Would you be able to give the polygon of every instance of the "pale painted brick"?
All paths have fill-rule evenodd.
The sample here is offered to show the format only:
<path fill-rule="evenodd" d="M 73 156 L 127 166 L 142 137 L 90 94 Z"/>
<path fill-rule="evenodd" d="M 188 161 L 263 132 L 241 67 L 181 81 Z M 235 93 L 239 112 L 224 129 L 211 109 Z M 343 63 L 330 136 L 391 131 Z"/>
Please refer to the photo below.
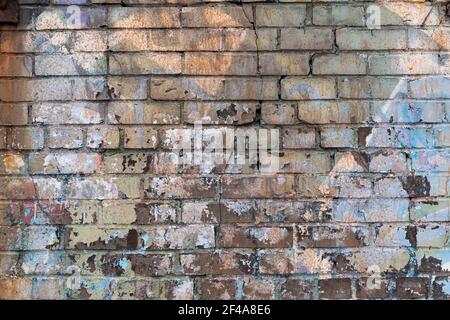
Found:
<path fill-rule="evenodd" d="M 407 48 L 407 31 L 405 30 L 388 29 L 378 30 L 357 29 L 349 28 L 343 28 L 336 31 L 336 43 L 340 50 L 398 50 Z"/>
<path fill-rule="evenodd" d="M 324 28 L 318 28 L 306 27 L 299 29 L 289 28 L 285 28 L 281 29 L 281 49 L 309 50 L 324 50 L 331 49 L 333 45 L 333 34 L 332 29 Z"/>
<path fill-rule="evenodd" d="M 310 100 L 331 99 L 336 98 L 337 92 L 336 88 L 335 79 L 331 78 L 307 78 L 287 77 L 281 81 L 281 95 L 283 99 L 290 100 Z"/>
<path fill-rule="evenodd" d="M 256 18 L 256 26 L 282 27 L 299 27 L 305 25 L 306 13 L 306 6 L 302 4 L 297 5 L 260 5 L 256 6 L 256 10 L 255 14 Z"/>
<path fill-rule="evenodd" d="M 313 60 L 313 74 L 326 75 L 338 74 L 339 75 L 357 75 L 366 74 L 367 64 L 367 56 L 364 54 L 358 54 L 342 53 L 338 55 L 325 55 L 315 56 Z"/>
<path fill-rule="evenodd" d="M 364 16 L 365 14 L 363 6 L 336 5 L 325 6 L 319 5 L 321 6 L 313 6 L 313 25 L 335 25 L 358 26 L 365 26 Z"/>
<path fill-rule="evenodd" d="M 353 148 L 357 146 L 357 142 L 356 133 L 354 129 L 350 128 L 323 128 L 321 131 L 321 146 L 325 148 Z"/>

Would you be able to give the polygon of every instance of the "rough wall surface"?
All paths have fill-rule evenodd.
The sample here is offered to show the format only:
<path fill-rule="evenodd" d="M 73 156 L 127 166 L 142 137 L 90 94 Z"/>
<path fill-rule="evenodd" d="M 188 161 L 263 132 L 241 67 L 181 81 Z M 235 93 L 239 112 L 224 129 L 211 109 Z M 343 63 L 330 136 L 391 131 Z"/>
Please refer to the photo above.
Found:
<path fill-rule="evenodd" d="M 21 0 L 20 25 L 0 27 L 0 297 L 14 299 L 399 299 L 419 298 L 440 299 L 450 297 L 449 183 L 450 145 L 450 19 L 445 1 L 271 1 L 131 0 Z M 224 132 L 242 130 L 258 134 L 265 128 L 277 131 L 280 143 L 279 164 L 272 173 L 263 170 L 266 153 L 249 147 L 247 163 L 213 161 L 206 156 L 196 163 L 192 151 L 179 147 L 200 137 L 200 146 L 222 139 Z M 217 156 L 225 159 L 236 144 L 226 140 Z"/>

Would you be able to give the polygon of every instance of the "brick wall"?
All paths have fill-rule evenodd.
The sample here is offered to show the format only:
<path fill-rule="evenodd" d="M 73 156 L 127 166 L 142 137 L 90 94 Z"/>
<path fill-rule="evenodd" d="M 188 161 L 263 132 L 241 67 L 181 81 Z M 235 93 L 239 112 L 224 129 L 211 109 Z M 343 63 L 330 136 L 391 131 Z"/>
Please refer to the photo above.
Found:
<path fill-rule="evenodd" d="M 449 298 L 450 292 L 449 188 L 450 140 L 450 22 L 445 1 L 388 1 L 384 2 L 292 0 L 276 2 L 265 1 L 137 0 L 21 0 L 20 25 L 0 27 L 0 298 L 23 299 L 286 299 Z M 199 122 L 202 126 L 200 145 L 225 132 L 276 130 L 280 144 L 277 168 L 270 174 L 263 172 L 264 152 L 248 148 L 248 162 L 187 161 L 194 153 L 179 146 L 194 139 Z M 235 144 L 227 140 L 218 156 L 226 157 Z"/>

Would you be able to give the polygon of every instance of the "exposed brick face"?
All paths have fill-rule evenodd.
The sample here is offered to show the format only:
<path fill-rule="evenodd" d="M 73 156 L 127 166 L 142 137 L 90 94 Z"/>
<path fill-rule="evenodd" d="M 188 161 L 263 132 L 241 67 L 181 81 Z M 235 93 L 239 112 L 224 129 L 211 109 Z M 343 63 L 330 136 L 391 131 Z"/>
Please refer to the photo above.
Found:
<path fill-rule="evenodd" d="M 109 0 L 59 1 L 19 0 L 22 12 L 18 26 L 0 25 L 0 299 L 285 299 L 450 299 L 450 22 L 445 1 L 385 0 L 361 1 L 307 1 L 149 0 L 129 1 Z M 243 140 L 228 138 L 230 134 L 245 136 Z M 277 167 L 269 167 L 272 159 L 277 158 Z M 205 152 L 214 144 L 216 153 Z"/>

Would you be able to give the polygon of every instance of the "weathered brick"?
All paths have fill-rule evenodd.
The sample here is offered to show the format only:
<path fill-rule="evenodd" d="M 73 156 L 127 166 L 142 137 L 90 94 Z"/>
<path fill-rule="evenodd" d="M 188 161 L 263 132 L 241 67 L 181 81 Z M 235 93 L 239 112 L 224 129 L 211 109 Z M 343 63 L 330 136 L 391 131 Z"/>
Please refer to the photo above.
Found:
<path fill-rule="evenodd" d="M 283 99 L 288 100 L 308 100 L 331 99 L 336 98 L 336 89 L 335 80 L 331 78 L 306 78 L 286 77 L 281 82 L 281 95 Z"/>
<path fill-rule="evenodd" d="M 256 75 L 257 71 L 257 58 L 255 54 L 243 53 L 186 53 L 184 59 L 184 68 L 183 73 L 190 75 Z"/>
<path fill-rule="evenodd" d="M 352 295 L 352 286 L 351 279 L 347 278 L 332 278 L 330 279 L 319 279 L 319 295 L 320 299 L 350 299 Z"/>
<path fill-rule="evenodd" d="M 49 148 L 54 149 L 76 149 L 82 147 L 83 143 L 84 132 L 81 128 L 67 127 L 54 127 L 49 129 L 48 136 L 47 144 Z"/>
<path fill-rule="evenodd" d="M 365 26 L 364 16 L 365 12 L 363 6 L 336 5 L 326 6 L 318 5 L 313 7 L 313 25 L 335 25 L 358 26 Z"/>
<path fill-rule="evenodd" d="M 184 7 L 181 11 L 181 19 L 183 27 L 204 27 L 208 28 L 225 27 L 251 27 L 251 23 L 245 11 L 245 8 L 237 6 L 223 7 L 219 6 L 215 7 L 211 6 L 205 6 L 203 7 Z"/>
<path fill-rule="evenodd" d="M 124 147 L 128 149 L 153 149 L 157 147 L 158 141 L 157 131 L 153 129 L 149 128 L 144 128 L 138 127 L 140 128 L 125 128 L 124 133 Z"/>
<path fill-rule="evenodd" d="M 97 124 L 103 122 L 103 111 L 104 107 L 103 104 L 82 102 L 73 102 L 71 103 L 44 103 L 34 104 L 32 108 L 32 117 L 34 123 L 55 124 Z"/>
<path fill-rule="evenodd" d="M 131 28 L 129 29 L 138 28 L 175 28 L 180 27 L 180 22 L 179 9 L 175 7 L 164 7 L 142 8 L 118 7 L 113 7 L 109 9 L 108 20 L 108 25 L 112 28 Z"/>
<path fill-rule="evenodd" d="M 305 75 L 309 74 L 310 69 L 309 64 L 309 55 L 305 54 L 293 53 L 286 52 L 284 53 L 264 53 L 260 54 L 259 59 L 261 74 L 266 75 Z"/>
<path fill-rule="evenodd" d="M 219 78 L 213 77 L 209 78 L 199 77 L 163 78 L 154 77 L 151 81 L 151 98 L 159 100 L 219 100 L 223 99 L 230 100 L 258 100 L 262 99 L 273 100 L 278 98 L 278 90 L 276 80 L 268 78 L 261 79 L 231 78 Z"/>
<path fill-rule="evenodd" d="M 33 62 L 30 56 L 22 56 L 2 55 L 0 58 L 0 77 L 32 77 L 32 66 Z"/>
<path fill-rule="evenodd" d="M 274 177 L 260 177 L 262 176 L 250 177 L 224 176 L 222 179 L 222 196 L 225 198 L 235 198 L 239 199 L 244 198 L 279 198 L 292 197 L 294 193 L 294 176 L 280 176 L 282 175 Z"/>
<path fill-rule="evenodd" d="M 238 102 L 234 103 L 218 102 L 185 102 L 183 110 L 183 121 L 190 124 L 198 123 L 207 124 L 231 124 L 235 125 L 251 123 L 255 120 L 257 105 L 254 103 L 242 103 Z"/>
<path fill-rule="evenodd" d="M 324 75 L 330 75 L 334 74 L 345 75 L 355 75 L 366 74 L 367 64 L 367 55 L 363 54 L 343 53 L 337 55 L 322 55 L 314 57 L 312 66 L 313 74 Z"/>
<path fill-rule="evenodd" d="M 174 176 L 170 177 L 150 178 L 144 180 L 144 190 L 147 197 L 152 198 L 168 198 L 181 199 L 204 198 L 211 198 L 216 194 L 217 180 L 218 179 L 205 177 L 183 177 Z"/>
<path fill-rule="evenodd" d="M 115 75 L 120 75 L 127 74 L 125 75 L 166 74 L 177 74 L 181 73 L 182 63 L 181 55 L 176 53 L 169 53 L 165 54 L 161 53 L 140 53 L 126 54 L 116 53 L 109 56 L 109 73 Z"/>
<path fill-rule="evenodd" d="M 219 230 L 218 241 L 219 246 L 223 248 L 285 248 L 292 247 L 293 243 L 293 232 L 292 228 L 288 227 L 237 227 L 230 225 L 222 225 Z"/>
<path fill-rule="evenodd" d="M 390 29 L 376 30 L 372 30 L 348 28 L 343 28 L 336 31 L 336 42 L 338 47 L 342 50 L 382 50 L 407 49 L 407 31 L 405 30 Z"/>
<path fill-rule="evenodd" d="M 341 123 L 346 124 L 367 122 L 369 119 L 369 103 L 362 101 L 340 100 L 342 101 L 298 101 L 298 117 L 300 120 L 310 124 L 326 124 Z"/>
<path fill-rule="evenodd" d="M 290 5 L 257 5 L 255 13 L 256 18 L 255 22 L 257 26 L 280 27 L 299 27 L 305 25 L 306 13 L 306 6 L 302 4 L 294 4 Z"/>
<path fill-rule="evenodd" d="M 89 127 L 87 134 L 87 138 L 86 143 L 87 147 L 96 149 L 94 148 L 114 149 L 119 147 L 119 132 L 118 128 L 102 126 L 100 127 Z"/>
<path fill-rule="evenodd" d="M 106 56 L 102 53 L 77 53 L 70 55 L 55 55 L 51 54 L 39 55 L 35 56 L 35 71 L 36 75 L 40 76 L 63 75 L 67 76 L 74 75 L 102 75 L 107 73 L 107 65 Z"/>
<path fill-rule="evenodd" d="M 289 28 L 285 28 L 281 29 L 281 49 L 308 50 L 327 50 L 332 48 L 333 44 L 333 34 L 332 29 L 324 28 L 318 28 L 306 27 L 301 29 Z"/>
<path fill-rule="evenodd" d="M 402 277 L 397 279 L 396 284 L 396 294 L 398 298 L 403 299 L 426 298 L 428 295 L 429 279 L 425 277 Z"/>

